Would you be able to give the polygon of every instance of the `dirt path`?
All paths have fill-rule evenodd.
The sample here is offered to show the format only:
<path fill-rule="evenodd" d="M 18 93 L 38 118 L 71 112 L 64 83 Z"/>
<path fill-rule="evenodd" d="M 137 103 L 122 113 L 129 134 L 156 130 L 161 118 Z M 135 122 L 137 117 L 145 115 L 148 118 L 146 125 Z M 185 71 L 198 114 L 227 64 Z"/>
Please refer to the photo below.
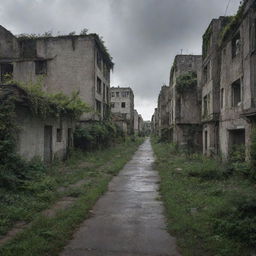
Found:
<path fill-rule="evenodd" d="M 163 213 L 163 204 L 156 198 L 159 198 L 158 187 L 159 177 L 157 172 L 152 169 L 152 164 L 154 160 L 152 149 L 148 138 L 140 147 L 133 157 L 133 159 L 127 163 L 118 176 L 113 179 L 109 186 L 109 191 L 98 201 L 93 209 L 93 216 L 82 224 L 75 234 L 73 238 L 64 249 L 60 256 L 157 256 L 181 256 L 176 248 L 175 239 L 167 233 Z"/>

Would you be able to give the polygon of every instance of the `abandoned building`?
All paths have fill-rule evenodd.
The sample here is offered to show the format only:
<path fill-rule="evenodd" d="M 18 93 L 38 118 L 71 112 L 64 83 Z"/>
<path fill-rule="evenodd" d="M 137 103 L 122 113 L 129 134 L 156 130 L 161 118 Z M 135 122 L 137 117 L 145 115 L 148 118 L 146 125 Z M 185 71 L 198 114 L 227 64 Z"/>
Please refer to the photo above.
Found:
<path fill-rule="evenodd" d="M 16 153 L 26 160 L 30 160 L 36 157 L 45 162 L 50 162 L 55 159 L 60 159 L 62 160 L 66 158 L 69 151 L 73 146 L 73 134 L 75 123 L 75 118 L 71 115 L 67 113 L 58 113 L 58 115 L 51 115 L 43 117 L 31 111 L 31 104 L 26 91 L 17 85 L 0 85 L 0 99 L 2 103 L 10 97 L 10 95 L 15 105 L 15 125 L 17 126 L 16 143 Z M 56 110 L 52 104 L 53 112 Z"/>
<path fill-rule="evenodd" d="M 192 136 L 196 145 L 203 144 L 203 153 L 208 156 L 221 155 L 223 159 L 227 159 L 233 151 L 239 148 L 240 152 L 245 158 L 249 158 L 249 151 L 252 131 L 256 126 L 256 30 L 256 4 L 255 0 L 244 0 L 241 5 L 235 17 L 221 17 L 212 20 L 203 37 L 203 46 L 202 48 L 203 56 L 181 55 L 176 56 L 171 72 L 169 87 L 162 87 L 161 91 L 158 98 L 158 107 L 155 111 L 152 117 L 152 131 L 159 136 L 161 135 L 161 130 L 168 128 L 167 137 L 172 141 L 181 145 L 188 143 L 188 137 L 191 127 L 196 128 L 197 133 Z M 186 79 L 194 84 L 193 89 L 186 86 Z M 203 127 L 200 140 L 200 122 Z M 165 114 L 169 112 L 169 117 Z M 168 125 L 165 123 L 169 120 Z M 196 78 L 197 82 L 193 82 Z"/>
<path fill-rule="evenodd" d="M 134 134 L 137 135 L 139 134 L 139 115 L 136 109 L 134 111 Z"/>
<path fill-rule="evenodd" d="M 200 94 L 201 90 L 200 86 L 202 57 L 199 55 L 176 55 L 170 74 L 169 91 L 168 93 L 169 97 L 169 125 L 170 129 L 169 134 L 171 141 L 183 147 L 192 147 L 198 150 L 201 149 L 201 113 Z"/>
<path fill-rule="evenodd" d="M 203 50 L 202 77 L 201 83 L 202 89 L 202 110 L 203 136 L 203 153 L 208 156 L 215 155 L 219 154 L 219 125 L 220 103 L 220 76 L 221 56 L 221 52 L 219 48 L 219 43 L 221 32 L 228 21 L 228 17 L 221 17 L 218 19 L 213 19 L 210 24 L 203 36 Z"/>
<path fill-rule="evenodd" d="M 5 74 L 12 74 L 14 80 L 27 83 L 34 82 L 34 83 L 40 79 L 43 85 L 44 90 L 50 93 L 62 92 L 69 96 L 75 91 L 79 91 L 81 99 L 89 105 L 92 109 L 91 113 L 84 114 L 81 118 L 81 121 L 94 120 L 98 120 L 106 118 L 109 113 L 110 72 L 113 67 L 113 62 L 105 47 L 97 34 L 39 37 L 21 37 L 17 38 L 0 25 L 0 58 L 1 82 L 4 82 Z"/>
<path fill-rule="evenodd" d="M 160 137 L 168 138 L 169 118 L 169 108 L 168 110 L 169 94 L 168 96 L 169 87 L 165 85 L 164 84 L 161 88 L 158 98 L 158 108 L 157 106 L 158 112 L 158 119 L 159 125 L 158 123 L 159 129 L 158 133 Z"/>
<path fill-rule="evenodd" d="M 221 60 L 220 83 L 220 115 L 219 134 L 220 152 L 223 157 L 226 158 L 231 154 L 233 150 L 243 150 L 248 157 L 252 129 L 255 125 L 256 109 L 256 56 L 256 2 L 253 0 L 246 0 L 242 5 L 237 15 L 238 21 L 235 25 L 222 36 L 221 47 Z"/>
<path fill-rule="evenodd" d="M 121 113 L 123 121 L 127 123 L 127 130 L 128 134 L 133 134 L 134 132 L 134 95 L 132 89 L 129 87 L 111 87 L 110 91 L 111 93 L 111 110 L 112 116 L 119 115 L 119 117 Z"/>
<path fill-rule="evenodd" d="M 144 121 L 141 115 L 139 113 L 138 118 L 138 135 L 141 135 L 143 131 L 144 127 Z"/>

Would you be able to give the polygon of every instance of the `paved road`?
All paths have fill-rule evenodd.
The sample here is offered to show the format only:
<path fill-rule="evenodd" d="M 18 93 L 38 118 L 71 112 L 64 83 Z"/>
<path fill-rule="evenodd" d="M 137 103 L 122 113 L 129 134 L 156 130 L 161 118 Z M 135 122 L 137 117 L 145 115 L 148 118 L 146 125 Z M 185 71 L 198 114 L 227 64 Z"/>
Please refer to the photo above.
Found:
<path fill-rule="evenodd" d="M 166 230 L 165 219 L 163 215 L 163 207 L 162 202 L 156 199 L 159 197 L 158 189 L 159 177 L 156 171 L 152 170 L 152 164 L 154 160 L 152 149 L 148 138 L 139 148 L 132 158 L 115 178 L 110 183 L 108 192 L 100 198 L 93 209 L 94 216 L 86 220 L 80 227 L 62 253 L 61 256 L 180 256 L 176 248 L 175 239 L 168 234 Z"/>

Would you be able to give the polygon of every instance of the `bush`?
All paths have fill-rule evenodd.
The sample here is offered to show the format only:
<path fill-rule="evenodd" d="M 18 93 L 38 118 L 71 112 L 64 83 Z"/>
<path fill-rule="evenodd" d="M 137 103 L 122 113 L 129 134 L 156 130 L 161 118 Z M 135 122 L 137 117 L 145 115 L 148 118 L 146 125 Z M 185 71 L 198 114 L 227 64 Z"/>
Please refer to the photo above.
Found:
<path fill-rule="evenodd" d="M 213 225 L 215 232 L 220 233 L 237 240 L 245 244 L 249 247 L 256 248 L 256 195 L 242 195 L 237 193 L 233 194 L 227 204 L 223 207 L 215 212 L 214 225 Z"/>
<path fill-rule="evenodd" d="M 204 158 L 202 159 L 203 163 L 201 161 L 197 164 L 199 165 L 193 165 L 193 169 L 188 172 L 188 175 L 193 177 L 197 177 L 201 179 L 202 181 L 215 180 L 221 180 L 227 178 L 230 174 L 230 172 L 219 162 L 215 160 L 211 159 Z"/>
<path fill-rule="evenodd" d="M 254 128 L 252 132 L 251 142 L 250 153 L 250 175 L 253 180 L 256 180 L 256 128 Z"/>
<path fill-rule="evenodd" d="M 110 145 L 116 141 L 121 138 L 124 138 L 124 134 L 122 130 L 117 126 L 114 124 L 110 122 L 99 122 L 95 123 L 90 123 L 83 127 L 77 127 L 74 134 L 74 146 L 83 150 L 92 150 L 99 149 L 110 146 Z"/>

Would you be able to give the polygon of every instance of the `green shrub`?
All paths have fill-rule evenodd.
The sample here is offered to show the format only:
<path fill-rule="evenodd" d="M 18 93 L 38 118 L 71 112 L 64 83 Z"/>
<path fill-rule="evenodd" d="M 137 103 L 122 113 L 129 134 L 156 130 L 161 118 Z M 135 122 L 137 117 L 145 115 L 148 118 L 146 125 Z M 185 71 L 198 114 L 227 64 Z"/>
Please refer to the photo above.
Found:
<path fill-rule="evenodd" d="M 199 164 L 193 164 L 191 168 L 192 168 L 188 173 L 189 176 L 200 178 L 202 181 L 215 180 L 221 180 L 227 178 L 230 174 L 230 172 L 219 162 L 215 160 L 211 159 L 203 158 L 202 160 L 197 163 Z"/>
<path fill-rule="evenodd" d="M 229 200 L 227 204 L 223 208 L 217 209 L 215 213 L 213 225 L 215 232 L 222 234 L 231 238 L 239 241 L 243 243 L 249 247 L 256 248 L 256 195 L 242 195 L 237 193 L 233 193 Z"/>
<path fill-rule="evenodd" d="M 107 147 L 121 138 L 124 138 L 124 134 L 122 130 L 117 126 L 109 121 L 105 122 L 100 122 L 88 124 L 86 126 L 82 127 L 81 126 L 76 128 L 74 135 L 74 143 L 75 147 L 85 150 L 93 150 L 102 148 Z"/>
<path fill-rule="evenodd" d="M 256 128 L 254 128 L 252 132 L 251 140 L 250 155 L 250 175 L 253 180 L 256 180 Z"/>

